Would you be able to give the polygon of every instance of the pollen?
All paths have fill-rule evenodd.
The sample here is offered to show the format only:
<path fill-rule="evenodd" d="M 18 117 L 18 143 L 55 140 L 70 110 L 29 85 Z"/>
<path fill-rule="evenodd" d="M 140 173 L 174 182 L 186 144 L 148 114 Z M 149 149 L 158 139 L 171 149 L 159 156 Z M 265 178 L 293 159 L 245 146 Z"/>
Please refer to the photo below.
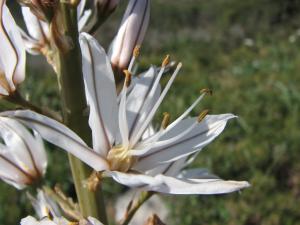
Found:
<path fill-rule="evenodd" d="M 213 92 L 212 90 L 208 88 L 205 88 L 201 90 L 200 93 L 202 94 L 206 93 L 204 94 L 209 94 L 210 96 L 214 93 Z"/>
<path fill-rule="evenodd" d="M 170 55 L 166 55 L 166 56 L 162 62 L 162 67 L 164 67 L 168 65 L 170 61 Z"/>

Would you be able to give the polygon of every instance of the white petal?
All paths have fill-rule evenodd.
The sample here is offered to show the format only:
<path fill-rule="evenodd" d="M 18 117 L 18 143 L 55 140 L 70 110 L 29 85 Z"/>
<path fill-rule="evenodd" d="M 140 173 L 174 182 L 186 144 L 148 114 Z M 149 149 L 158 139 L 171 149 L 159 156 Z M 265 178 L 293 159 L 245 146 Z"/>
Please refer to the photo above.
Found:
<path fill-rule="evenodd" d="M 46 218 L 40 221 L 37 221 L 34 217 L 30 216 L 26 216 L 28 217 L 22 219 L 21 221 L 21 225 L 61 225 L 63 224 L 59 224 L 49 220 L 49 219 Z"/>
<path fill-rule="evenodd" d="M 0 49 L 1 55 L 0 53 L 0 58 L 1 63 L 4 68 L 0 68 L 0 71 L 3 70 L 10 88 L 10 91 L 14 91 L 16 87 L 15 86 L 23 81 L 25 77 L 25 48 L 18 28 L 8 8 L 5 4 L 5 0 L 0 0 L 0 17 L 1 21 L 0 26 Z"/>
<path fill-rule="evenodd" d="M 173 177 L 161 175 L 151 176 L 140 174 L 134 174 L 124 173 L 113 171 L 111 172 L 106 172 L 106 174 L 110 175 L 113 179 L 122 184 L 130 187 L 141 188 L 145 190 L 159 192 L 169 194 L 220 194 L 233 192 L 250 186 L 248 182 L 242 181 L 225 181 L 217 179 L 178 179 Z"/>
<path fill-rule="evenodd" d="M 42 146 L 37 146 L 33 137 L 25 127 L 15 120 L 3 117 L 0 117 L 0 135 L 3 140 L 5 144 L 5 149 L 1 149 L 1 155 L 5 157 L 5 158 L 9 160 L 21 169 L 34 177 L 39 176 L 37 175 L 42 174 L 42 170 L 40 170 L 36 164 L 40 162 L 35 161 L 35 152 L 33 151 L 34 147 L 40 147 Z"/>
<path fill-rule="evenodd" d="M 92 130 L 94 150 L 103 156 L 106 156 L 107 152 L 111 147 L 111 145 L 115 140 L 113 138 L 117 136 L 118 128 L 118 115 L 117 96 L 115 86 L 114 76 L 108 59 L 103 49 L 94 38 L 87 34 L 83 33 L 80 37 L 80 42 L 83 58 L 83 70 L 86 88 L 86 93 L 87 99 L 90 109 L 89 124 Z"/>
<path fill-rule="evenodd" d="M 16 165 L 12 162 L 8 160 L 4 157 L 0 155 L 0 178 L 7 183 L 12 185 L 18 189 L 23 189 L 26 185 L 31 183 L 32 181 L 29 175 Z"/>
<path fill-rule="evenodd" d="M 86 25 L 92 14 L 92 10 L 85 10 L 83 14 L 80 18 L 78 22 L 78 29 L 80 33 L 83 29 L 85 25 Z"/>
<path fill-rule="evenodd" d="M 51 143 L 69 152 L 93 168 L 98 171 L 101 171 L 109 168 L 107 162 L 103 158 L 92 151 L 76 134 L 64 125 L 54 120 L 47 117 L 31 111 L 27 110 L 21 110 L 19 111 L 7 111 L 0 114 L 2 116 L 12 117 L 10 118 L 16 119 L 32 129 L 37 131 L 45 139 Z"/>
<path fill-rule="evenodd" d="M 165 163 L 175 161 L 183 157 L 187 156 L 196 152 L 200 150 L 214 140 L 224 129 L 228 120 L 236 117 L 231 114 L 223 114 L 221 115 L 210 115 L 206 116 L 204 120 L 190 132 L 185 136 L 173 143 L 171 143 L 150 149 L 147 153 L 139 158 L 139 160 L 135 166 L 135 168 L 141 171 L 149 170 L 150 169 L 161 163 Z M 173 128 L 166 133 L 160 140 L 162 141 L 167 140 L 171 138 L 180 134 L 194 123 L 195 118 L 190 118 L 181 121 L 178 125 Z"/>
<path fill-rule="evenodd" d="M 133 131 L 134 127 L 138 121 L 138 117 L 145 117 L 149 112 L 159 97 L 160 93 L 160 85 L 158 85 L 155 91 L 155 94 L 151 96 L 151 101 L 150 99 L 151 104 L 145 105 L 147 98 L 155 80 L 157 71 L 155 67 L 150 67 L 149 70 L 142 74 L 140 78 L 136 79 L 136 82 L 132 90 L 128 96 L 126 107 L 127 107 L 127 112 L 128 126 L 131 134 Z"/>
<path fill-rule="evenodd" d="M 22 7 L 21 7 L 24 20 L 27 30 L 30 36 L 34 39 L 40 41 L 44 39 L 44 36 L 42 28 L 42 21 L 41 21 L 31 12 L 29 7 L 24 7 L 26 6 Z"/>

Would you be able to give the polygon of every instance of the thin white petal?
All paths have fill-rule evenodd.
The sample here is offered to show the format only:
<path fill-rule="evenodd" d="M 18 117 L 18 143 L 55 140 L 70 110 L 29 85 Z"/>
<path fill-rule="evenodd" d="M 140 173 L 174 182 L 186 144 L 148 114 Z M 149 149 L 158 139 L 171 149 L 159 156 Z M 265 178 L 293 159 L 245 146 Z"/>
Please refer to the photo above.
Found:
<path fill-rule="evenodd" d="M 221 194 L 233 192 L 250 186 L 248 182 L 244 181 L 226 181 L 218 179 L 178 179 L 173 177 L 161 175 L 151 176 L 140 174 L 133 174 L 111 171 L 106 173 L 118 182 L 122 184 L 130 187 L 141 188 L 145 190 L 159 192 L 167 194 L 201 194 L 205 195 L 210 194 Z"/>
<path fill-rule="evenodd" d="M 165 163 L 174 161 L 194 153 L 200 150 L 214 140 L 224 129 L 228 120 L 236 117 L 231 114 L 223 114 L 221 115 L 210 115 L 206 116 L 204 120 L 190 132 L 185 136 L 173 143 L 169 143 L 163 146 L 155 147 L 151 149 L 144 155 L 140 157 L 135 167 L 142 171 L 148 170 L 152 168 L 161 163 Z M 181 121 L 180 123 L 164 135 L 160 140 L 167 140 L 181 133 L 193 124 L 196 119 L 194 118 L 190 118 Z"/>
<path fill-rule="evenodd" d="M 106 156 L 107 152 L 111 147 L 115 140 L 113 138 L 117 136 L 118 128 L 118 115 L 117 96 L 115 86 L 114 76 L 108 59 L 103 48 L 99 45 L 95 39 L 86 33 L 82 33 L 80 37 L 80 42 L 83 58 L 83 71 L 86 88 L 86 96 L 90 109 L 89 124 L 92 130 L 93 136 L 93 142 L 94 150 L 103 156 Z"/>
<path fill-rule="evenodd" d="M 109 168 L 109 167 L 105 159 L 91 150 L 78 136 L 72 131 L 64 125 L 54 120 L 47 117 L 31 111 L 27 110 L 21 110 L 19 111 L 7 111 L 0 114 L 2 116 L 12 117 L 10 118 L 16 119 L 32 129 L 40 133 L 41 136 L 49 142 L 69 152 L 96 170 L 101 171 Z"/>
<path fill-rule="evenodd" d="M 156 72 L 157 74 L 156 68 L 150 66 L 149 70 L 142 74 L 141 77 L 136 79 L 136 82 L 132 90 L 128 96 L 126 107 L 127 107 L 127 111 L 128 125 L 130 132 L 131 133 L 132 133 L 135 126 L 139 117 L 145 117 L 147 113 L 151 110 L 153 106 L 159 97 L 160 93 L 160 85 L 158 84 L 152 96 L 148 96 L 153 85 L 156 77 Z M 146 103 L 147 97 L 151 97 L 153 99 L 149 101 L 153 104 L 148 104 L 147 108 L 144 108 Z"/>
<path fill-rule="evenodd" d="M 83 14 L 80 18 L 78 22 L 78 28 L 79 32 L 83 30 L 84 26 L 86 25 L 92 14 L 92 10 L 85 10 Z"/>
<path fill-rule="evenodd" d="M 29 34 L 33 39 L 38 40 L 43 40 L 44 36 L 43 37 L 43 32 L 41 22 L 30 10 L 30 9 L 31 8 L 23 6 L 25 7 L 21 7 L 24 20 L 27 30 Z"/>

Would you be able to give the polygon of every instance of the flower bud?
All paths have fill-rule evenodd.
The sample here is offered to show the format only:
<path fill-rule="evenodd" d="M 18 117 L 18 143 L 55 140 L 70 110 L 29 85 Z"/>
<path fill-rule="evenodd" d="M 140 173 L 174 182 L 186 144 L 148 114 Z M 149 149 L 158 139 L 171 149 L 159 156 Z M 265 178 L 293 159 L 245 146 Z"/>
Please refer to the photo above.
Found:
<path fill-rule="evenodd" d="M 117 34 L 111 46 L 109 54 L 111 62 L 114 68 L 122 71 L 127 68 L 131 59 L 135 46 L 141 45 L 148 27 L 150 15 L 150 0 L 130 0 L 122 21 L 121 25 Z"/>
<path fill-rule="evenodd" d="M 29 132 L 21 123 L 15 120 L 5 117 L 0 117 L 0 138 L 1 142 L 0 147 L 0 178 L 4 181 L 14 186 L 19 189 L 21 189 L 28 185 L 32 184 L 39 180 L 43 175 L 45 171 L 47 164 L 47 159 L 46 154 L 42 140 L 40 136 L 37 132 L 33 131 L 33 133 Z"/>

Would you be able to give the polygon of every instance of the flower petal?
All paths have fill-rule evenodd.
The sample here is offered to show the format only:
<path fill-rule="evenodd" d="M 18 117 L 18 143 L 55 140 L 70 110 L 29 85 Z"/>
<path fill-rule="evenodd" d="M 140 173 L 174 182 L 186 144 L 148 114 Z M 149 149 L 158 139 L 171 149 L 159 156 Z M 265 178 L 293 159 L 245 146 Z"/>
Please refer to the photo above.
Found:
<path fill-rule="evenodd" d="M 158 70 L 154 67 L 150 67 L 149 70 L 142 74 L 139 78 L 135 79 L 135 84 L 133 88 L 128 96 L 126 107 L 127 107 L 127 113 L 128 127 L 130 131 L 130 134 L 132 134 L 139 117 L 144 117 L 148 114 L 159 97 L 161 89 L 159 84 L 157 87 L 154 95 L 150 96 L 149 95 L 150 90 L 154 83 L 156 77 L 157 71 Z M 151 104 L 145 104 L 146 102 L 147 97 L 151 97 L 151 100 L 147 100 L 151 102 Z"/>
<path fill-rule="evenodd" d="M 105 159 L 98 155 L 89 148 L 76 134 L 64 125 L 54 120 L 47 117 L 31 111 L 27 110 L 22 110 L 18 111 L 7 111 L 0 114 L 2 116 L 6 116 L 17 120 L 34 130 L 35 130 L 45 139 L 49 142 L 67 151 L 77 157 L 84 162 L 96 170 L 101 171 L 107 169 L 109 167 Z"/>
<path fill-rule="evenodd" d="M 113 179 L 122 184 L 130 187 L 141 188 L 145 190 L 159 192 L 167 194 L 201 194 L 205 195 L 210 194 L 221 194 L 233 192 L 250 186 L 248 182 L 244 181 L 226 181 L 218 179 L 180 179 L 168 176 L 163 175 L 149 176 L 141 174 L 135 174 L 123 173 L 115 171 L 106 172 L 106 174 L 110 175 Z"/>
<path fill-rule="evenodd" d="M 111 145 L 115 140 L 113 138 L 117 136 L 118 128 L 118 113 L 117 96 L 115 87 L 114 76 L 108 59 L 103 49 L 92 36 L 85 33 L 82 33 L 80 37 L 80 42 L 83 58 L 83 70 L 86 88 L 86 96 L 90 109 L 89 124 L 92 130 L 93 136 L 93 142 L 94 150 L 103 156 L 106 156 L 107 152 L 111 147 Z"/>
<path fill-rule="evenodd" d="M 170 130 L 164 135 L 160 138 L 161 143 L 157 142 L 154 147 L 147 151 L 144 155 L 140 156 L 138 161 L 134 168 L 140 171 L 144 171 L 149 170 L 153 168 L 159 164 L 164 163 L 175 161 L 183 157 L 187 156 L 196 152 L 200 150 L 215 139 L 224 129 L 228 120 L 236 117 L 231 114 L 222 114 L 220 115 L 210 115 L 206 116 L 204 120 L 195 127 L 191 132 L 175 141 L 169 142 L 167 140 L 179 135 L 182 133 L 195 122 L 195 118 L 184 119 L 176 126 Z"/>
<path fill-rule="evenodd" d="M 21 7 L 24 20 L 27 30 L 30 36 L 37 41 L 43 41 L 45 37 L 44 30 L 43 32 L 43 28 L 46 24 L 48 26 L 46 23 L 38 19 L 31 11 L 29 7 L 24 6 L 22 7 Z"/>
<path fill-rule="evenodd" d="M 25 76 L 25 50 L 23 42 L 18 28 L 8 8 L 5 4 L 5 0 L 0 0 L 0 44 L 1 42 L 0 49 L 0 53 L 1 51 L 0 57 L 1 65 L 5 68 L 0 68 L 0 71 L 3 70 L 10 88 L 9 92 L 10 91 L 14 91 L 16 89 L 15 85 L 20 83 L 24 80 Z"/>

